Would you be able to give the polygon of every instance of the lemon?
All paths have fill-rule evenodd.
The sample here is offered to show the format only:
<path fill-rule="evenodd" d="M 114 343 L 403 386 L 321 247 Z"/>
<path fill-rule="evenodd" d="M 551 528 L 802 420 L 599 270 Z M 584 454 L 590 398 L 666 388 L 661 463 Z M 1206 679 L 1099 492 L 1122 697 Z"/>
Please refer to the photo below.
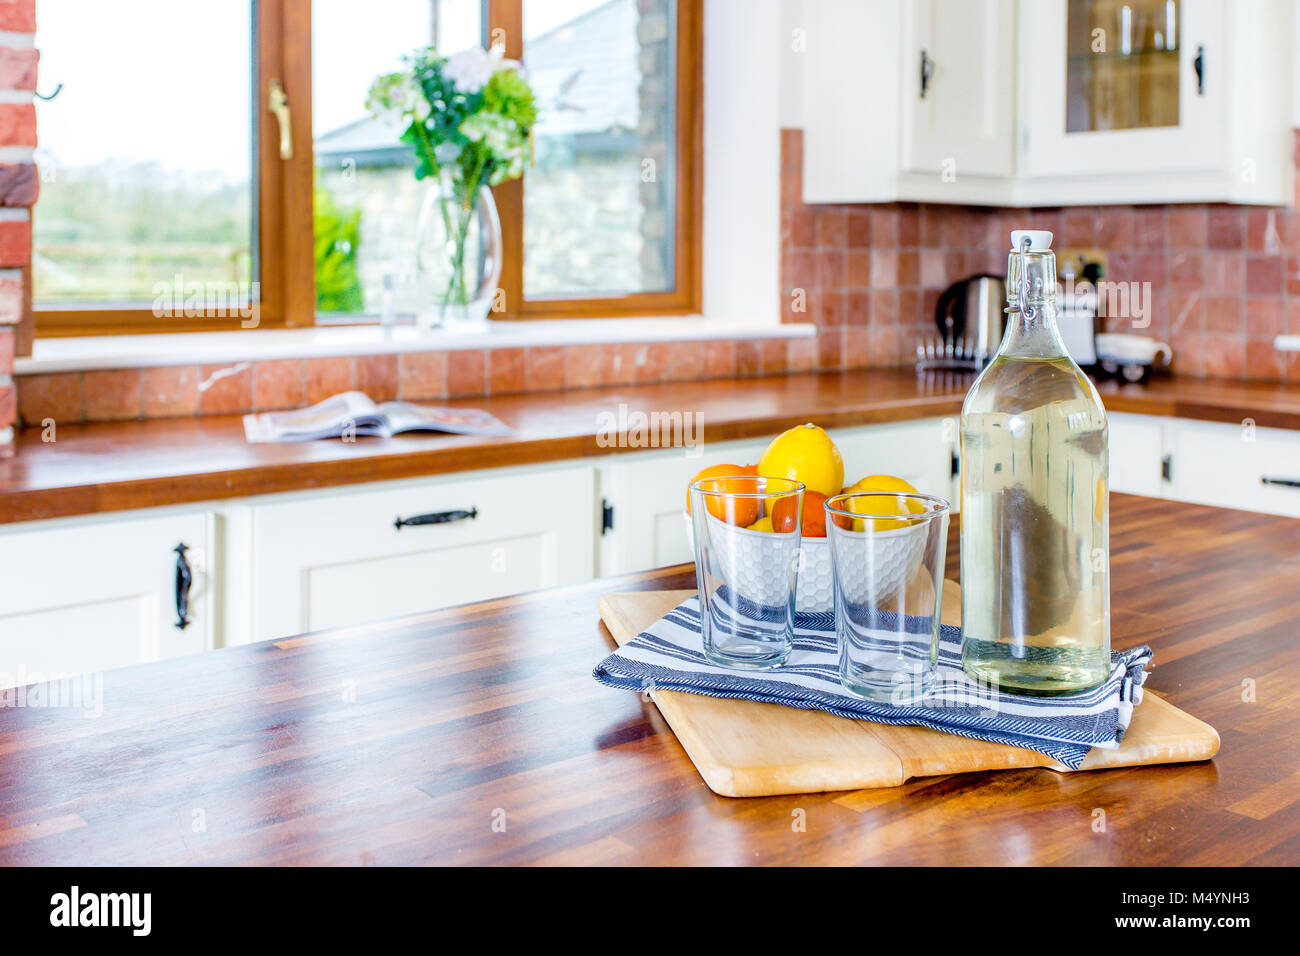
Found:
<path fill-rule="evenodd" d="M 916 489 L 903 479 L 888 475 L 873 475 L 862 479 L 845 489 L 845 493 L 859 496 L 848 500 L 848 510 L 859 514 L 878 515 L 892 514 L 902 516 L 923 513 L 924 507 L 920 502 L 896 497 L 898 493 L 916 493 Z M 854 530 L 859 531 L 867 530 L 884 531 L 907 527 L 910 522 L 885 518 L 865 519 L 854 520 Z M 869 492 L 881 492 L 884 494 L 864 494 Z"/>
<path fill-rule="evenodd" d="M 774 529 L 771 517 L 765 516 L 748 526 L 748 530 L 774 533 Z"/>
<path fill-rule="evenodd" d="M 799 480 L 810 490 L 829 496 L 839 493 L 843 480 L 843 463 L 839 450 L 826 432 L 816 425 L 810 423 L 792 428 L 773 439 L 763 454 L 758 464 L 759 476 Z"/>

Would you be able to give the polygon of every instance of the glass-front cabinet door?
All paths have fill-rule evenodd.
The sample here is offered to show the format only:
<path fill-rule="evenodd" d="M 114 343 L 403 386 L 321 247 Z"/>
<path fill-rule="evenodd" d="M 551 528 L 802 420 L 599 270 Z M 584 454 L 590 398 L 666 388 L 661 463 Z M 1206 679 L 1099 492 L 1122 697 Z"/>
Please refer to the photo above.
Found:
<path fill-rule="evenodd" d="M 1020 152 L 1023 170 L 1030 176 L 1106 174 L 1133 170 L 1137 158 L 1149 170 L 1174 171 L 1222 167 L 1226 157 L 1223 135 L 1226 67 L 1225 8 L 1224 0 L 1035 0 L 1021 3 L 1021 47 L 1026 68 L 1020 79 L 1022 95 L 1028 106 L 1022 117 Z"/>

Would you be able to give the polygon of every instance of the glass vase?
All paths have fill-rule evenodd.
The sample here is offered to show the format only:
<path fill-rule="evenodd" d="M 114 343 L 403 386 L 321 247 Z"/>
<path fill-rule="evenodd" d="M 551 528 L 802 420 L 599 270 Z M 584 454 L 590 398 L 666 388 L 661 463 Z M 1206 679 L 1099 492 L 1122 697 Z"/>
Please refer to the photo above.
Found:
<path fill-rule="evenodd" d="M 485 331 L 499 285 L 502 259 L 502 241 L 500 223 L 492 193 L 486 185 L 472 191 L 454 178 L 442 177 L 426 191 L 417 226 L 416 257 L 423 301 L 418 322 L 423 329 L 442 328 L 452 331 Z"/>

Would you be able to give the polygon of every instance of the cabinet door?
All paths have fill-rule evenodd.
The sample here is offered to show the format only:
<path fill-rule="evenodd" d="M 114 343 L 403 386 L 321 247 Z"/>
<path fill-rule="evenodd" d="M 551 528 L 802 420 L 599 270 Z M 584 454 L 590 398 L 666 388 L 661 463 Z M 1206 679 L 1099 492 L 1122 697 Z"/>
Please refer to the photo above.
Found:
<path fill-rule="evenodd" d="M 958 421 L 954 418 L 928 419 L 905 423 L 877 425 L 851 429 L 832 430 L 831 434 L 841 451 L 845 467 L 845 483 L 850 484 L 871 474 L 887 474 L 904 479 L 920 492 L 952 500 L 952 457 L 957 435 Z"/>
<path fill-rule="evenodd" d="M 799 16 L 802 32 L 790 41 L 802 43 L 793 60 L 800 72 L 802 120 L 804 130 L 803 197 L 806 203 L 873 202 L 897 200 L 900 124 L 898 95 L 900 22 L 907 0 L 803 0 Z"/>
<path fill-rule="evenodd" d="M 687 486 L 692 477 L 706 466 L 723 463 L 742 465 L 757 463 L 769 440 L 701 445 L 701 453 L 693 456 L 685 449 L 662 452 L 637 452 L 619 456 L 607 466 L 607 485 L 602 492 L 608 505 L 612 507 L 613 526 L 607 534 L 603 549 L 602 575 L 628 573 L 693 561 L 693 554 L 688 542 L 685 520 Z"/>
<path fill-rule="evenodd" d="M 1023 104 L 1022 171 L 1033 178 L 1083 174 L 1092 176 L 1225 169 L 1228 163 L 1226 114 L 1229 47 L 1224 3 L 1219 0 L 1037 0 L 1021 3 L 1021 76 L 1019 82 Z"/>
<path fill-rule="evenodd" d="M 1015 136 L 1015 81 L 1016 17 L 1014 0 L 918 0 L 905 6 L 902 71 L 903 108 L 902 167 L 909 172 L 932 174 L 941 182 L 957 182 L 965 175 L 1008 176 L 1013 172 Z"/>
<path fill-rule="evenodd" d="M 212 566 L 213 518 L 207 512 L 148 519 L 128 519 L 27 529 L 0 534 L 0 686 L 14 686 L 46 679 L 53 675 L 92 672 L 205 650 L 213 646 L 213 599 L 207 567 Z M 192 578 L 188 594 L 188 625 L 177 627 L 177 554 L 174 548 L 183 543 Z"/>
<path fill-rule="evenodd" d="M 1165 446 L 1163 421 L 1142 416 L 1110 412 L 1108 416 L 1109 434 L 1109 485 L 1111 491 L 1163 498 L 1166 492 L 1166 483 L 1162 476 Z"/>
<path fill-rule="evenodd" d="M 252 519 L 255 569 L 253 579 L 254 639 L 276 638 L 326 628 L 351 625 L 590 579 L 594 561 L 596 507 L 593 470 L 586 466 L 429 481 L 254 506 Z M 396 519 L 440 515 L 441 521 L 396 527 Z"/>

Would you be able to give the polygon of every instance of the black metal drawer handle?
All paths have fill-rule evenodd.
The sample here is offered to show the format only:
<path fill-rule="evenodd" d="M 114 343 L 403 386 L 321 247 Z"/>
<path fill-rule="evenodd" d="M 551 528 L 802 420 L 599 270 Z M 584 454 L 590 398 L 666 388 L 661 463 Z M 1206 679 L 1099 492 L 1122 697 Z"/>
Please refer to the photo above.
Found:
<path fill-rule="evenodd" d="M 174 626 L 181 630 L 185 629 L 192 621 L 189 615 L 189 602 L 190 592 L 193 581 L 193 572 L 185 556 L 188 549 L 184 543 L 179 543 L 174 550 L 176 554 L 175 601 L 177 620 Z"/>
<path fill-rule="evenodd" d="M 935 67 L 935 61 L 930 57 L 925 49 L 921 49 L 920 59 L 920 99 L 926 98 Z"/>
<path fill-rule="evenodd" d="M 1266 476 L 1261 476 L 1261 483 L 1265 485 L 1270 485 L 1294 488 L 1300 488 L 1300 479 L 1271 478 Z"/>
<path fill-rule="evenodd" d="M 1196 47 L 1196 55 L 1192 62 L 1193 67 L 1196 77 L 1196 91 L 1198 96 L 1205 96 L 1205 48 L 1203 44 Z"/>
<path fill-rule="evenodd" d="M 395 529 L 399 531 L 405 526 L 414 526 L 449 523 L 464 520 L 473 520 L 479 515 L 475 506 L 468 510 L 456 510 L 419 515 L 407 518 L 397 517 L 394 523 Z"/>

